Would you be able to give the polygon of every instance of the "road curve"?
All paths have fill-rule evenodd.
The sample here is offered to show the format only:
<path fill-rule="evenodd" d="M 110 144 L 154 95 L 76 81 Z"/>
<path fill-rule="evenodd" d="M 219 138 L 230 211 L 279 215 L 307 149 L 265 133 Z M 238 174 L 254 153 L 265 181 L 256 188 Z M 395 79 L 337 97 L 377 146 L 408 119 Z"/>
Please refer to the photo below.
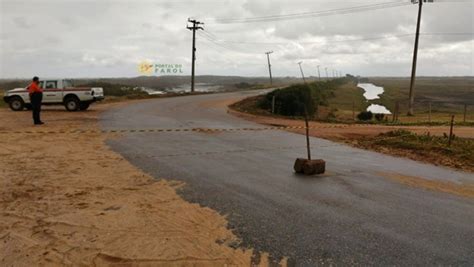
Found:
<path fill-rule="evenodd" d="M 305 140 L 303 136 L 283 131 L 269 131 L 136 133 L 126 134 L 122 138 L 109 140 L 108 144 L 134 164 L 155 177 L 184 181 L 187 185 L 180 193 L 184 198 L 228 215 L 229 225 L 242 240 L 242 245 L 269 252 L 274 258 L 288 257 L 290 265 L 305 266 L 328 264 L 383 265 L 453 265 L 473 266 L 474 262 L 474 199 L 441 192 L 407 186 L 387 177 L 391 174 L 416 176 L 432 181 L 442 181 L 456 183 L 474 183 L 474 175 L 358 149 L 321 139 L 311 137 L 313 157 L 327 160 L 327 173 L 320 177 L 304 177 L 293 174 L 292 168 L 295 158 L 305 156 Z M 102 115 L 101 124 L 104 129 L 196 128 L 240 128 L 261 126 L 227 114 L 224 102 L 230 99 L 237 99 L 256 94 L 257 92 L 232 93 L 190 96 L 149 100 L 110 110 Z"/>

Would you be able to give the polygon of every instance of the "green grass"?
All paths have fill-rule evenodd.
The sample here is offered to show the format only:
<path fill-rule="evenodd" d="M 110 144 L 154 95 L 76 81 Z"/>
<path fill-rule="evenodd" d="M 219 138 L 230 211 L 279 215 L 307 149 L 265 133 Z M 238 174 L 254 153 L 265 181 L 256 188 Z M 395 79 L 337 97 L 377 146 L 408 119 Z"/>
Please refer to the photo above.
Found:
<path fill-rule="evenodd" d="M 442 137 L 423 134 L 425 135 L 418 135 L 406 130 L 397 130 L 385 133 L 373 138 L 363 139 L 358 142 L 365 147 L 382 147 L 392 149 L 402 150 L 411 154 L 425 158 L 440 164 L 446 165 L 469 170 L 474 170 L 474 139 L 454 137 L 450 147 L 448 144 L 448 140 L 447 136 Z"/>
<path fill-rule="evenodd" d="M 451 115 L 455 115 L 455 120 L 458 125 L 474 126 L 474 91 L 473 86 L 474 82 L 474 78 L 470 77 L 460 77 L 456 78 L 444 77 L 440 78 L 432 77 L 422 77 L 417 79 L 415 90 L 415 116 L 407 116 L 408 106 L 408 95 L 410 78 L 370 78 L 368 82 L 384 87 L 385 91 L 378 99 L 367 102 L 363 96 L 363 90 L 357 87 L 356 83 L 348 83 L 342 86 L 337 87 L 334 91 L 334 96 L 328 100 L 330 108 L 336 111 L 336 121 L 347 122 L 352 121 L 352 101 L 355 105 L 355 115 L 365 110 L 370 103 L 385 105 L 392 113 L 395 109 L 396 102 L 400 103 L 399 121 L 394 125 L 448 125 L 451 119 Z M 387 122 L 372 122 L 375 123 L 392 123 L 392 116 L 389 114 Z M 466 117 L 464 123 L 464 104 L 467 104 Z M 431 114 L 429 113 L 431 103 Z"/>
<path fill-rule="evenodd" d="M 432 113 L 448 113 L 459 114 L 463 113 L 463 104 L 469 104 L 474 106 L 474 90 L 473 86 L 474 82 L 474 77 L 443 77 L 439 78 L 433 77 L 423 77 L 417 78 L 414 91 L 415 93 L 415 114 L 426 114 L 429 109 L 429 102 L 432 102 Z M 385 91 L 381 96 L 379 100 L 373 101 L 375 102 L 384 105 L 393 110 L 396 101 L 400 101 L 400 109 L 402 114 L 407 112 L 410 78 L 369 78 L 370 82 L 378 86 L 384 87 Z"/>
<path fill-rule="evenodd" d="M 335 114 L 337 120 L 352 120 L 352 110 L 354 104 L 355 116 L 361 111 L 366 110 L 369 105 L 364 96 L 363 97 L 364 90 L 358 87 L 355 82 L 349 82 L 334 88 L 332 97 L 328 98 L 327 102 L 329 107 Z"/>

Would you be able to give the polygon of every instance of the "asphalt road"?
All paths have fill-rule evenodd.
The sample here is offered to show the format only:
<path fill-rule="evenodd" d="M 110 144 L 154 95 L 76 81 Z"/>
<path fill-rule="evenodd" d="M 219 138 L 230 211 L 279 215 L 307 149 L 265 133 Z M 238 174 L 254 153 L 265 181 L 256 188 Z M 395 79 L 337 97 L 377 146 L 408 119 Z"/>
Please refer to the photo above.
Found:
<path fill-rule="evenodd" d="M 269 131 L 209 132 L 177 132 L 126 134 L 121 138 L 108 140 L 108 144 L 134 164 L 155 177 L 184 181 L 188 185 L 179 193 L 186 199 L 214 209 L 228 216 L 230 226 L 243 241 L 241 245 L 269 252 L 274 258 L 289 257 L 289 263 L 304 266 L 325 264 L 348 265 L 474 265 L 474 200 L 444 193 L 403 185 L 387 177 L 385 173 L 395 173 L 442 181 L 474 183 L 474 175 L 358 149 L 317 138 L 311 138 L 313 158 L 321 158 L 327 161 L 327 173 L 320 177 L 306 177 L 295 175 L 292 170 L 294 159 L 305 156 L 305 140 L 303 136 L 283 131 Z M 106 129 L 177 128 L 236 128 L 261 126 L 227 114 L 224 105 L 215 105 L 226 99 L 243 98 L 256 92 L 233 93 L 192 96 L 151 100 L 108 111 L 102 115 L 102 127 Z"/>

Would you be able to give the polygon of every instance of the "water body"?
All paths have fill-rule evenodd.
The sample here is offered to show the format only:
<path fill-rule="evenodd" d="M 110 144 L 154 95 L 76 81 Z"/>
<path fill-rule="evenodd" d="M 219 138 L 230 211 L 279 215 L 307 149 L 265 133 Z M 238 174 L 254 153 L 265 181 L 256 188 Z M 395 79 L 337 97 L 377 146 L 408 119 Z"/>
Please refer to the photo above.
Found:
<path fill-rule="evenodd" d="M 385 106 L 376 104 L 371 104 L 367 109 L 367 111 L 370 111 L 375 114 L 392 114 Z"/>
<path fill-rule="evenodd" d="M 365 91 L 364 96 L 369 102 L 369 100 L 380 99 L 379 95 L 383 94 L 384 93 L 384 89 L 383 87 L 375 86 L 374 84 L 368 83 L 359 83 L 357 86 Z M 385 106 L 377 104 L 371 104 L 367 109 L 367 111 L 371 111 L 373 113 L 387 114 L 391 114 L 391 113 Z"/>
<path fill-rule="evenodd" d="M 217 92 L 221 91 L 222 86 L 221 85 L 217 85 L 206 83 L 195 83 L 195 91 L 198 92 Z M 188 84 L 184 84 L 167 90 L 168 91 L 178 93 L 189 92 L 192 85 Z"/>
<path fill-rule="evenodd" d="M 359 83 L 357 86 L 365 91 L 364 96 L 367 100 L 372 100 L 381 98 L 378 96 L 383 93 L 385 88 L 376 86 L 370 83 Z"/>

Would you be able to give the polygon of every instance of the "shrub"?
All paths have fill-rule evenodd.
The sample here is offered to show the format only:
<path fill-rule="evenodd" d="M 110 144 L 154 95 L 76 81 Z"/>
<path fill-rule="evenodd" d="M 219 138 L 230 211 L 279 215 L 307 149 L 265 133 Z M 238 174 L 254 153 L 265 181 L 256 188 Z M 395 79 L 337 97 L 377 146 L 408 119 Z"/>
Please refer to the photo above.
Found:
<path fill-rule="evenodd" d="M 272 106 L 273 97 L 275 96 L 275 113 L 286 116 L 305 116 L 305 106 L 310 117 L 314 116 L 315 112 L 315 106 L 311 92 L 309 86 L 305 85 L 295 85 L 282 89 L 278 89 L 271 92 L 266 95 L 258 104 L 261 109 L 271 110 Z"/>
<path fill-rule="evenodd" d="M 360 112 L 357 116 L 357 118 L 361 121 L 368 121 L 372 120 L 373 116 L 373 113 L 370 111 L 364 111 Z"/>
<path fill-rule="evenodd" d="M 375 119 L 380 122 L 381 121 L 383 121 L 385 116 L 385 114 L 380 113 L 376 113 L 378 114 L 375 114 Z"/>

